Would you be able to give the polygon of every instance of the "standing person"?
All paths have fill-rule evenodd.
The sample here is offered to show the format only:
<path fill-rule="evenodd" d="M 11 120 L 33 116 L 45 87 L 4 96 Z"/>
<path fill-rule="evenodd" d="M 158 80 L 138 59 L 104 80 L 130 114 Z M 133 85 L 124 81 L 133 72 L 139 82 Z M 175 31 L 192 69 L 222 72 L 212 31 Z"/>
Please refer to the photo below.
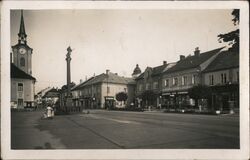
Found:
<path fill-rule="evenodd" d="M 52 119 L 53 118 L 53 114 L 52 111 L 53 113 L 53 108 L 49 105 L 48 104 L 47 111 L 47 118 Z"/>

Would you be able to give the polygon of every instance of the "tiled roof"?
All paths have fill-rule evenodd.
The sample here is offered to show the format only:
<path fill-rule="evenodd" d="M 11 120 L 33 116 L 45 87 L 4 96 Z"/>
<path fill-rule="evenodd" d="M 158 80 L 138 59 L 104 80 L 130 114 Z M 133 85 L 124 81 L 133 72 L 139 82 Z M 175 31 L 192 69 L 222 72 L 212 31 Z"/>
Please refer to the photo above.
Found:
<path fill-rule="evenodd" d="M 56 88 L 52 88 L 48 91 L 47 91 L 43 97 L 58 97 L 59 95 L 59 90 L 55 89 Z"/>
<path fill-rule="evenodd" d="M 73 88 L 72 90 L 76 90 L 82 88 L 82 87 L 94 84 L 101 83 L 107 83 L 124 84 L 135 84 L 135 82 L 132 78 L 122 77 L 110 72 L 109 71 L 108 79 L 107 76 L 105 73 L 103 73 L 94 77 L 92 77 L 86 81 L 85 81 L 82 83 Z"/>
<path fill-rule="evenodd" d="M 130 84 L 134 82 L 134 80 L 132 78 L 122 77 L 110 72 L 109 73 L 107 77 L 107 75 L 103 73 L 99 75 L 94 77 L 94 78 L 85 84 L 86 85 L 100 83 L 102 82 L 107 83 L 107 82 L 110 83 L 125 84 Z"/>
<path fill-rule="evenodd" d="M 170 64 L 164 64 L 166 65 L 162 65 L 154 67 L 153 68 L 149 67 L 148 68 L 152 69 L 152 73 L 151 76 L 156 76 L 162 73 L 169 65 Z M 145 71 L 139 75 L 136 79 L 137 80 L 145 78 L 144 77 L 144 75 Z"/>
<path fill-rule="evenodd" d="M 135 80 L 143 79 L 144 77 L 144 72 L 140 74 Z"/>
<path fill-rule="evenodd" d="M 206 52 L 202 53 L 201 52 L 199 56 L 194 56 L 196 55 L 186 57 L 186 58 L 177 62 L 176 65 L 170 68 L 166 71 L 166 73 L 177 72 L 175 71 L 180 71 L 184 70 L 198 67 L 198 66 L 210 58 L 217 53 L 220 52 L 223 47 L 221 48 L 216 49 Z"/>
<path fill-rule="evenodd" d="M 92 77 L 88 79 L 87 80 L 80 83 L 71 88 L 72 91 L 76 90 L 82 87 L 83 86 L 85 86 L 83 85 L 94 78 L 95 77 Z"/>
<path fill-rule="evenodd" d="M 159 66 L 152 68 L 152 76 L 155 76 L 161 74 L 164 69 L 165 69 L 167 65 L 162 65 L 160 66 Z"/>
<path fill-rule="evenodd" d="M 234 52 L 230 51 L 224 51 L 220 53 L 215 59 L 204 71 L 205 72 L 210 72 L 220 70 L 226 69 L 239 67 L 239 53 Z"/>
<path fill-rule="evenodd" d="M 23 71 L 16 66 L 12 63 L 11 64 L 11 78 L 25 79 L 36 80 L 35 78 Z"/>

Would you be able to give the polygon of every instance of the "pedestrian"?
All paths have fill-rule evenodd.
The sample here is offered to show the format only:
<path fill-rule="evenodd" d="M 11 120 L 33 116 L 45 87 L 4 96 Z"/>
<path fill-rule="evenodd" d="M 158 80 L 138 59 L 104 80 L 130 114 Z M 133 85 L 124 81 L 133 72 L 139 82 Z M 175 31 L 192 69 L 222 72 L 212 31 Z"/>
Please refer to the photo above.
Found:
<path fill-rule="evenodd" d="M 53 114 L 52 111 L 53 113 L 53 108 L 49 105 L 48 104 L 47 111 L 47 117 L 48 119 L 52 119 L 53 118 Z"/>

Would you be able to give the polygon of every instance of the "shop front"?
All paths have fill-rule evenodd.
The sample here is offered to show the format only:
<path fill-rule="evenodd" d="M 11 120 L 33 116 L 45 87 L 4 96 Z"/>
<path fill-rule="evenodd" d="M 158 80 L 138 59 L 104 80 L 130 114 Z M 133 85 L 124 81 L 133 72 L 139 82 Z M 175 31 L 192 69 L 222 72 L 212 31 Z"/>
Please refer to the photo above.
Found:
<path fill-rule="evenodd" d="M 188 92 L 184 91 L 180 91 L 178 92 L 168 92 L 162 93 L 162 108 L 172 111 L 183 110 L 181 109 L 189 110 L 194 109 L 195 104 L 194 101 L 194 100 L 189 97 Z"/>
<path fill-rule="evenodd" d="M 212 101 L 211 105 L 213 109 L 213 110 L 217 110 L 217 111 L 230 113 L 239 112 L 239 85 L 237 84 L 227 84 L 229 85 L 219 86 L 212 86 Z"/>
<path fill-rule="evenodd" d="M 115 100 L 113 96 L 105 96 L 104 99 L 105 99 L 104 108 L 107 109 L 113 109 L 115 106 Z"/>

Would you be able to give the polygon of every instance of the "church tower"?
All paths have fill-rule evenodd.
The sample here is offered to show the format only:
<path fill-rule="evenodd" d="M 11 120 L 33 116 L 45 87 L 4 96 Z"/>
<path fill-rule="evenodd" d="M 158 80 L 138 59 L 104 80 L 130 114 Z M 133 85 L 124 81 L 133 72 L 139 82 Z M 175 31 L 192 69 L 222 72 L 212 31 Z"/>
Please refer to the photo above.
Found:
<path fill-rule="evenodd" d="M 13 57 L 12 57 L 14 65 L 16 66 L 23 71 L 30 75 L 32 75 L 32 55 L 33 49 L 28 46 L 27 43 L 27 36 L 25 30 L 25 26 L 24 21 L 23 12 L 21 9 L 21 15 L 20 26 L 18 36 L 18 43 L 14 46 L 12 46 Z"/>
<path fill-rule="evenodd" d="M 141 70 L 138 64 L 136 64 L 136 66 L 132 74 L 133 79 L 134 78 L 136 78 L 141 74 Z"/>

